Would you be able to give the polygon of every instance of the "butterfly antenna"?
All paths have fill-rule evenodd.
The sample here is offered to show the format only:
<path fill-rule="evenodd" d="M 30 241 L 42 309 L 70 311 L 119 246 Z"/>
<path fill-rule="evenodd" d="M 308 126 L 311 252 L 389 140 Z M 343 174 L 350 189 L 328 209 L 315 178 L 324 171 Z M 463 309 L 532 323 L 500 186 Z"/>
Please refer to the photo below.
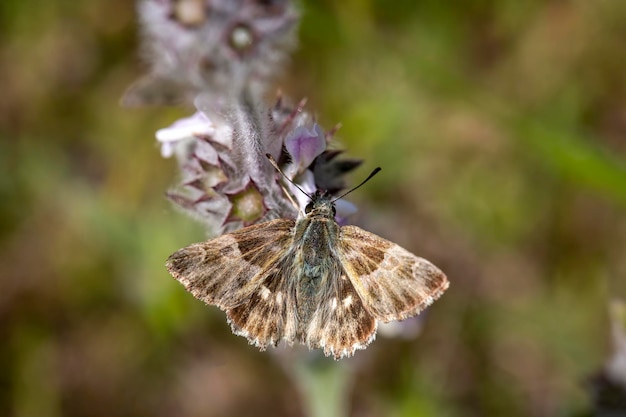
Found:
<path fill-rule="evenodd" d="M 363 185 L 379 172 L 381 171 L 381 167 L 376 167 L 369 175 L 369 176 L 358 185 L 354 187 L 340 196 L 334 199 L 332 202 L 333 203 L 354 191 Z"/>
<path fill-rule="evenodd" d="M 310 199 L 313 200 L 313 198 L 307 193 L 297 184 L 285 175 L 278 165 L 276 161 L 271 154 L 267 153 L 266 156 L 275 169 L 288 181 L 304 194 Z M 297 203 L 293 199 L 291 195 L 287 189 L 281 184 L 281 186 L 286 195 L 294 207 L 303 214 L 301 209 Z"/>

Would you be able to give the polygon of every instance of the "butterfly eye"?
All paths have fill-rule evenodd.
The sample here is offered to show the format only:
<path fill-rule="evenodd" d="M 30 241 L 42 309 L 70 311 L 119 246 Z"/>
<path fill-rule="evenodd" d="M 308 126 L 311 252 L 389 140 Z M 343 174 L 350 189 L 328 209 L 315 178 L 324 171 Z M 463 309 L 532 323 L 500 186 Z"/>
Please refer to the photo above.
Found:
<path fill-rule="evenodd" d="M 332 211 L 333 217 L 336 216 L 336 209 L 334 205 L 332 206 L 330 207 L 332 207 Z"/>
<path fill-rule="evenodd" d="M 309 203 L 305 208 L 305 214 L 308 214 L 313 208 L 313 203 Z"/>

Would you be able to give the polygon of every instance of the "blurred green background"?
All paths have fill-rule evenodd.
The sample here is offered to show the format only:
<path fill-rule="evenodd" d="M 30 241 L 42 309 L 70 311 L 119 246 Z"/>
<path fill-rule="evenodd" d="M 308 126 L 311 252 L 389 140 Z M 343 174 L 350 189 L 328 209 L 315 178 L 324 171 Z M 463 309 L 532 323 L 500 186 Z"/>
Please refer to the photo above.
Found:
<path fill-rule="evenodd" d="M 279 86 L 292 98 L 309 97 L 308 107 L 327 128 L 342 122 L 338 136 L 351 156 L 364 158 L 366 167 L 352 176 L 355 183 L 377 165 L 384 171 L 350 198 L 359 204 L 358 223 L 433 261 L 448 274 L 452 288 L 429 310 L 422 334 L 414 340 L 380 338 L 350 361 L 355 379 L 348 402 L 354 416 L 582 416 L 590 406 L 584 379 L 598 370 L 611 352 L 606 301 L 626 294 L 626 3 L 622 0 L 566 1 L 473 0 L 468 2 L 355 0 L 307 0 L 303 5 L 300 46 Z M 269 353 L 261 353 L 230 332 L 221 312 L 194 300 L 165 270 L 164 261 L 173 250 L 205 237 L 202 227 L 173 209 L 163 196 L 178 174 L 174 161 L 161 159 L 153 132 L 190 113 L 190 109 L 121 109 L 117 102 L 128 84 L 141 74 L 134 3 L 127 0 L 77 2 L 2 0 L 0 7 L 0 271 L 0 416 L 302 416 L 303 401 L 289 377 Z"/>

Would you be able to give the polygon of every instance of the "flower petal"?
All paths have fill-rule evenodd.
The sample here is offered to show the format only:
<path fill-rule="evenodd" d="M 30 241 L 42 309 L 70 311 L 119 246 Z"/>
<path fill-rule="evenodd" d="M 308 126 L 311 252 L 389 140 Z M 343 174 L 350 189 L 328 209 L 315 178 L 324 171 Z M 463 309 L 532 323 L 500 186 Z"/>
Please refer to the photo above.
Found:
<path fill-rule="evenodd" d="M 352 215 L 358 211 L 357 207 L 352 203 L 346 200 L 339 200 L 335 202 L 336 211 L 335 221 L 342 226 L 348 224 L 347 219 Z"/>
<path fill-rule="evenodd" d="M 285 147 L 293 159 L 294 163 L 301 169 L 298 170 L 302 171 L 311 165 L 314 159 L 326 149 L 326 141 L 324 133 L 318 124 L 314 124 L 312 129 L 308 129 L 303 126 L 298 127 L 288 134 L 285 140 Z"/>
<path fill-rule="evenodd" d="M 298 186 L 302 189 L 302 191 L 289 182 L 286 182 L 285 184 L 291 194 L 295 199 L 299 207 L 301 212 L 303 212 L 308 204 L 312 200 L 309 196 L 315 192 L 316 188 L 312 171 L 306 170 L 299 178 L 297 182 Z M 303 190 L 306 194 L 302 193 Z"/>
<path fill-rule="evenodd" d="M 163 157 L 167 158 L 172 156 L 175 150 L 176 144 L 184 140 L 198 137 L 199 136 L 207 136 L 213 134 L 215 130 L 213 123 L 201 112 L 197 112 L 190 117 L 181 119 L 175 122 L 167 128 L 159 129 L 156 133 L 156 138 L 162 145 L 161 153 Z"/>

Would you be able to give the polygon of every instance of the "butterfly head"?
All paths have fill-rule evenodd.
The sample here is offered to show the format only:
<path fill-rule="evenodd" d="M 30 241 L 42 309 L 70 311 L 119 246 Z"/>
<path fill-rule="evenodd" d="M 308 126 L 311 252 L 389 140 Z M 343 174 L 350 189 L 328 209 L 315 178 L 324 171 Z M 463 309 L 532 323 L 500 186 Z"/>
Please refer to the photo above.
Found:
<path fill-rule="evenodd" d="M 305 214 L 309 217 L 321 217 L 334 218 L 336 214 L 336 210 L 334 202 L 333 197 L 328 191 L 317 190 L 311 197 L 311 201 L 307 205 L 305 208 Z"/>
<path fill-rule="evenodd" d="M 364 184 L 382 169 L 379 167 L 375 168 L 366 179 L 359 184 L 343 194 L 337 197 L 333 197 L 328 191 L 318 190 L 312 195 L 311 195 L 306 192 L 283 172 L 274 158 L 271 154 L 267 153 L 266 156 L 275 169 L 288 181 L 311 200 L 305 207 L 305 215 L 310 218 L 315 217 L 334 218 L 336 214 L 335 202 L 360 187 Z M 292 202 L 294 201 L 290 198 Z"/>

